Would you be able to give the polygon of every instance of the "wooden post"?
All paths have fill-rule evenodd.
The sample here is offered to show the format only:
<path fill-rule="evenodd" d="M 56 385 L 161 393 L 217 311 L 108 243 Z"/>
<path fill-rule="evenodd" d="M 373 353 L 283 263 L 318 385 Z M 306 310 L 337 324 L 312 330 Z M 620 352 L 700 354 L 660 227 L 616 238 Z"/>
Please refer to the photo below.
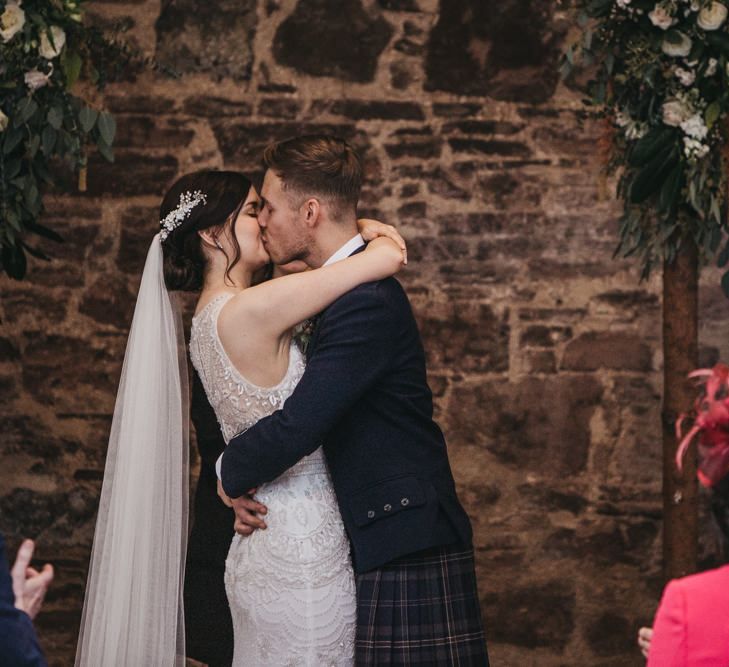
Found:
<path fill-rule="evenodd" d="M 690 409 L 696 396 L 696 390 L 686 376 L 698 366 L 698 251 L 693 241 L 684 240 L 675 261 L 664 265 L 663 282 L 663 341 L 664 363 L 664 393 L 662 414 L 663 430 L 663 511 L 664 525 L 663 542 L 664 574 L 666 580 L 695 572 L 697 565 L 698 527 L 697 485 L 695 451 L 693 446 L 685 460 L 682 474 L 675 467 L 675 455 L 678 444 L 675 433 L 675 422 L 678 415 Z"/>

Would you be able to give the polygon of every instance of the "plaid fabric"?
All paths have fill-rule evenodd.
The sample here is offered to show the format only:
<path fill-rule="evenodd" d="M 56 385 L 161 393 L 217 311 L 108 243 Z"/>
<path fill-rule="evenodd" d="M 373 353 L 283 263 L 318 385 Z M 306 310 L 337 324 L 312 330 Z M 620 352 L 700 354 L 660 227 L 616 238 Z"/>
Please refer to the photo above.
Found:
<path fill-rule="evenodd" d="M 483 667 L 489 664 L 479 605 L 472 548 L 459 545 L 435 548 L 396 560 L 378 569 L 357 576 L 357 597 L 358 617 L 356 641 L 356 666 Z"/>

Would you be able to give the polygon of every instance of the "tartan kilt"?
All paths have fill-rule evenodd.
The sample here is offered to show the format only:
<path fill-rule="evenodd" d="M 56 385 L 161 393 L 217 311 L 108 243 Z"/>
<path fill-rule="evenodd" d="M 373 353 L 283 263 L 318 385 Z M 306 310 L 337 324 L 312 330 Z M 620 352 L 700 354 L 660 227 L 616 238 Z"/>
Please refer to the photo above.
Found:
<path fill-rule="evenodd" d="M 355 662 L 358 667 L 378 666 L 395 667 L 405 666 L 432 667 L 458 666 L 463 667 L 483 667 L 489 664 L 477 590 L 472 546 L 448 545 L 406 556 L 375 570 L 357 575 L 357 620 Z"/>

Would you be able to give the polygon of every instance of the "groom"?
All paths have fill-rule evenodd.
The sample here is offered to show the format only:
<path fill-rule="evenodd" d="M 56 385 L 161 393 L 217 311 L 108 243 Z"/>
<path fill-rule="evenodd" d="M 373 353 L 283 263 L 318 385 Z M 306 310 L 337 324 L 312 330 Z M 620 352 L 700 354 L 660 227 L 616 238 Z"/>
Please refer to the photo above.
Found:
<path fill-rule="evenodd" d="M 463 665 L 488 665 L 474 571 L 471 524 L 457 497 L 442 432 L 432 419 L 432 396 L 427 384 L 423 347 L 407 296 L 398 282 L 392 278 L 356 287 L 319 314 L 307 350 L 307 369 L 297 388 L 281 409 L 230 441 L 221 458 L 220 473 L 223 491 L 234 500 L 239 533 L 261 527 L 260 508 L 245 492 L 273 479 L 323 444 L 345 527 L 350 539 L 357 586 L 356 664 Z M 300 259 L 313 269 L 359 252 L 365 244 L 357 232 L 356 210 L 362 179 L 361 165 L 350 145 L 330 136 L 302 136 L 269 147 L 264 154 L 265 174 L 259 220 L 267 250 L 276 265 Z"/>

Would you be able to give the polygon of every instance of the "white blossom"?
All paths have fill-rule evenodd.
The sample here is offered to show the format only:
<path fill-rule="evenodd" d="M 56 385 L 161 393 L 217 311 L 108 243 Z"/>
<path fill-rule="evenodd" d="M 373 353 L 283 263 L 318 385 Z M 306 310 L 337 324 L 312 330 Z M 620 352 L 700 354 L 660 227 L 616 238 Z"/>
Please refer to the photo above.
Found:
<path fill-rule="evenodd" d="M 686 158 L 692 161 L 703 158 L 710 151 L 709 146 L 695 139 L 688 137 L 683 137 L 684 149 L 684 154 Z"/>
<path fill-rule="evenodd" d="M 679 99 L 672 99 L 663 103 L 662 108 L 662 120 L 667 126 L 677 127 L 692 116 L 693 110 L 683 101 Z"/>
<path fill-rule="evenodd" d="M 648 16 L 653 25 L 662 29 L 662 30 L 666 30 L 672 26 L 676 21 L 662 4 L 656 4 L 651 12 L 649 12 Z"/>
<path fill-rule="evenodd" d="M 616 0 L 616 3 L 620 8 L 625 9 L 630 5 L 631 0 Z"/>
<path fill-rule="evenodd" d="M 687 119 L 680 123 L 680 127 L 686 135 L 695 139 L 700 140 L 706 138 L 708 131 L 701 114 L 695 113 Z"/>
<path fill-rule="evenodd" d="M 696 77 L 694 71 L 681 68 L 676 68 L 674 72 L 675 76 L 678 78 L 682 85 L 687 86 L 685 87 L 691 86 L 694 82 Z"/>
<path fill-rule="evenodd" d="M 661 50 L 667 55 L 674 57 L 685 57 L 689 55 L 692 46 L 692 42 L 690 38 L 682 32 L 676 31 L 674 34 L 678 36 L 679 41 L 676 43 L 665 38 L 663 40 Z"/>
<path fill-rule="evenodd" d="M 24 80 L 29 89 L 33 92 L 43 87 L 49 83 L 52 71 L 46 74 L 36 69 L 34 69 L 24 74 Z"/>
<path fill-rule="evenodd" d="M 51 60 L 59 55 L 65 44 L 66 40 L 66 35 L 63 29 L 57 26 L 50 27 L 50 38 L 47 30 L 41 34 L 41 40 L 39 50 L 40 55 L 47 60 Z"/>
<path fill-rule="evenodd" d="M 716 73 L 718 64 L 718 60 L 715 58 L 709 58 L 707 66 L 704 75 L 708 77 L 712 76 Z"/>
<path fill-rule="evenodd" d="M 724 4 L 717 2 L 712 2 L 711 4 L 702 8 L 697 17 L 697 24 L 704 30 L 708 31 L 717 30 L 725 21 L 729 12 Z"/>
<path fill-rule="evenodd" d="M 9 123 L 9 119 L 7 115 L 1 110 L 0 111 L 0 132 L 3 132 L 7 128 Z"/>
<path fill-rule="evenodd" d="M 11 2 L 6 3 L 5 9 L 0 16 L 0 38 L 6 43 L 12 39 L 18 32 L 22 30 L 25 24 L 25 14 L 20 6 L 21 2 Z"/>

